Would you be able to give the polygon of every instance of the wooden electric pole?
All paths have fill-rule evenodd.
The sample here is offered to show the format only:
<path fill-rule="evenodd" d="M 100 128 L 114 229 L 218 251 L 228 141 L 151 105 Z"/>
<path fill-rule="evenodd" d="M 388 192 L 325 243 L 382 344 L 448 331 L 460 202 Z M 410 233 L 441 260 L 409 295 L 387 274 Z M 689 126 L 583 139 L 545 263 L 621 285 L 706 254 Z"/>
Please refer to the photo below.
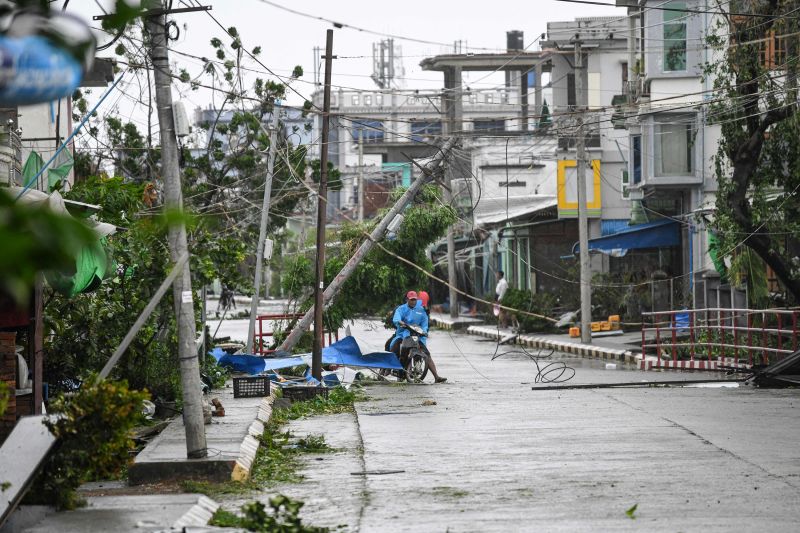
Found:
<path fill-rule="evenodd" d="M 363 222 L 364 218 L 364 202 L 365 198 L 363 164 L 363 127 L 359 130 L 358 159 L 358 200 L 357 198 L 358 206 L 358 223 Z"/>
<path fill-rule="evenodd" d="M 183 269 L 173 283 L 173 294 L 178 326 L 178 359 L 180 368 L 183 406 L 183 419 L 185 427 L 187 454 L 188 458 L 201 458 L 207 456 L 198 352 L 196 342 L 195 319 L 189 260 L 178 266 L 178 260 L 188 253 L 187 236 L 183 220 L 170 224 L 168 239 L 171 260 L 175 268 Z M 164 184 L 165 210 L 182 213 L 183 206 L 177 141 L 173 114 L 170 70 L 167 41 L 166 13 L 159 10 L 157 14 L 146 17 L 146 28 L 150 38 L 149 46 L 151 59 L 154 69 L 155 95 L 160 131 L 162 177 Z"/>
<path fill-rule="evenodd" d="M 329 29 L 326 35 L 326 45 L 322 126 L 320 180 L 319 184 L 317 222 L 316 249 L 315 304 L 314 323 L 314 339 L 312 357 L 312 376 L 318 380 L 322 381 L 322 351 L 324 343 L 323 304 L 325 251 L 325 236 L 327 201 L 328 150 L 330 119 L 330 100 L 333 36 L 333 30 Z"/>
<path fill-rule="evenodd" d="M 586 108 L 584 104 L 583 69 L 582 44 L 577 34 L 574 41 L 575 65 L 575 83 L 577 111 L 576 115 L 578 123 L 576 145 L 576 167 L 579 241 L 580 275 L 581 324 L 580 329 L 582 343 L 587 344 L 591 343 L 591 279 L 590 260 L 588 246 L 588 224 L 586 178 L 585 174 L 587 163 L 585 149 L 585 136 L 584 125 Z"/>
<path fill-rule="evenodd" d="M 278 110 L 277 106 L 273 106 L 271 121 L 272 125 L 269 136 L 269 158 L 262 204 L 262 209 L 256 255 L 256 264 L 254 282 L 254 293 L 251 303 L 247 345 L 246 351 L 250 354 L 254 354 L 255 323 L 263 281 L 262 266 L 264 259 L 264 250 L 271 198 L 271 192 L 277 147 L 277 139 L 278 121 L 277 114 Z"/>

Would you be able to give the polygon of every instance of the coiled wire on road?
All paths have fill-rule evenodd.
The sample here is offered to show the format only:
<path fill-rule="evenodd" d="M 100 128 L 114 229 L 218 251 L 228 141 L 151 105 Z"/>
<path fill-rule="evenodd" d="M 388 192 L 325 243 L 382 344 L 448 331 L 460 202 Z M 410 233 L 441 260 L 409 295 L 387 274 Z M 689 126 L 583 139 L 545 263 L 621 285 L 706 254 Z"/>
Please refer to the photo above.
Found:
<path fill-rule="evenodd" d="M 527 357 L 532 361 L 536 368 L 535 383 L 563 383 L 572 379 L 575 375 L 575 369 L 569 366 L 563 361 L 547 360 L 551 359 L 555 351 L 554 349 L 538 349 L 536 354 L 530 352 L 523 345 L 517 345 L 513 348 L 499 353 L 501 342 L 500 328 L 498 323 L 498 340 L 496 344 L 495 351 L 491 359 L 493 361 L 501 357 L 508 355 L 523 355 Z"/>

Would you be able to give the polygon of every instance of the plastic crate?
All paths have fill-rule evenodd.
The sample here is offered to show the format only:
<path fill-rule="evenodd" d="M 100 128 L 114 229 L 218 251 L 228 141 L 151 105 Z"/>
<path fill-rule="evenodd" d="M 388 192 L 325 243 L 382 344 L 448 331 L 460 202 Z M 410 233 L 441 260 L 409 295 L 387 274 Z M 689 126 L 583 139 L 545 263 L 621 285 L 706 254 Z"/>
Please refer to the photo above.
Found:
<path fill-rule="evenodd" d="M 283 397 L 291 400 L 292 401 L 300 401 L 311 400 L 318 396 L 328 399 L 328 395 L 329 389 L 325 387 L 312 387 L 301 386 L 297 387 L 287 387 L 282 390 Z"/>
<path fill-rule="evenodd" d="M 262 397 L 269 396 L 270 392 L 270 380 L 265 376 L 255 376 L 251 377 L 233 377 L 234 398 L 241 398 Z"/>

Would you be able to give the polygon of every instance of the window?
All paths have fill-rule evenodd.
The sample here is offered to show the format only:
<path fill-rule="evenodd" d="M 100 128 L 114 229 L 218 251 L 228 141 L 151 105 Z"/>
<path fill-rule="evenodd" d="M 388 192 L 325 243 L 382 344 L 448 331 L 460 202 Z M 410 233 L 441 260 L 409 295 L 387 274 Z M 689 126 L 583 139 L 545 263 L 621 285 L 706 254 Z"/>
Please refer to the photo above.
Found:
<path fill-rule="evenodd" d="M 423 141 L 423 136 L 432 136 L 441 135 L 442 131 L 442 123 L 439 121 L 412 121 L 410 125 L 412 137 L 412 141 L 418 142 Z"/>
<path fill-rule="evenodd" d="M 383 94 L 376 94 L 375 99 L 375 101 L 376 105 L 381 106 L 383 105 Z"/>
<path fill-rule="evenodd" d="M 694 117 L 690 115 L 674 115 L 662 122 L 657 122 L 654 129 L 655 139 L 654 145 L 655 176 L 685 176 L 693 174 L 693 167 Z"/>
<path fill-rule="evenodd" d="M 501 119 L 502 120 L 482 119 L 477 119 L 473 121 L 473 131 L 490 132 L 501 132 L 505 131 L 505 121 Z"/>
<path fill-rule="evenodd" d="M 360 96 L 358 95 L 353 95 L 351 98 L 351 105 L 356 106 L 360 105 Z"/>
<path fill-rule="evenodd" d="M 477 102 L 477 94 L 475 93 L 470 93 L 469 96 L 469 103 L 472 104 L 476 104 Z"/>
<path fill-rule="evenodd" d="M 364 105 L 366 106 L 370 106 L 372 103 L 372 96 L 370 95 L 365 95 L 364 98 Z"/>
<path fill-rule="evenodd" d="M 622 72 L 622 78 L 621 76 L 622 84 L 622 90 L 621 94 L 628 94 L 628 62 L 621 62 Z"/>
<path fill-rule="evenodd" d="M 359 138 L 359 132 L 362 132 L 363 138 L 362 136 L 364 144 L 375 143 L 381 143 L 384 139 L 384 126 L 382 121 L 372 120 L 359 120 L 353 123 L 352 132 L 353 139 L 357 142 Z"/>
<path fill-rule="evenodd" d="M 664 12 L 663 38 L 664 46 L 664 62 L 663 71 L 685 71 L 687 59 L 687 27 L 686 20 L 688 16 L 686 12 L 686 2 L 669 2 Z"/>
<path fill-rule="evenodd" d="M 417 102 L 417 98 L 413 96 L 410 96 L 408 99 L 408 104 L 411 105 L 415 105 Z"/>
<path fill-rule="evenodd" d="M 493 102 L 493 93 L 487 93 L 485 96 L 485 102 L 488 104 L 492 104 Z"/>
<path fill-rule="evenodd" d="M 633 179 L 632 182 L 634 186 L 642 182 L 642 171 L 641 164 L 642 160 L 641 147 L 641 135 L 631 136 L 632 158 L 631 157 L 632 175 Z"/>
<path fill-rule="evenodd" d="M 571 107 L 576 106 L 576 96 L 575 77 L 575 73 L 567 73 L 567 105 Z"/>

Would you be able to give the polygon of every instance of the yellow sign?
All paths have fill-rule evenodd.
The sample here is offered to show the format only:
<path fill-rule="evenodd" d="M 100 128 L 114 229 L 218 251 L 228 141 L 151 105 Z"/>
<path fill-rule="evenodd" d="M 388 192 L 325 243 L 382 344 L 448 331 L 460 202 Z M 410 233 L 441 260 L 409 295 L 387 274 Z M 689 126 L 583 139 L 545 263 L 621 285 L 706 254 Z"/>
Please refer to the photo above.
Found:
<path fill-rule="evenodd" d="M 577 189 L 577 162 L 573 160 L 559 160 L 557 168 L 557 193 L 559 218 L 576 218 L 578 214 Z M 601 199 L 601 161 L 596 159 L 591 161 L 593 170 L 591 186 L 587 182 L 587 196 L 586 205 L 589 217 L 600 217 L 602 204 Z"/>

